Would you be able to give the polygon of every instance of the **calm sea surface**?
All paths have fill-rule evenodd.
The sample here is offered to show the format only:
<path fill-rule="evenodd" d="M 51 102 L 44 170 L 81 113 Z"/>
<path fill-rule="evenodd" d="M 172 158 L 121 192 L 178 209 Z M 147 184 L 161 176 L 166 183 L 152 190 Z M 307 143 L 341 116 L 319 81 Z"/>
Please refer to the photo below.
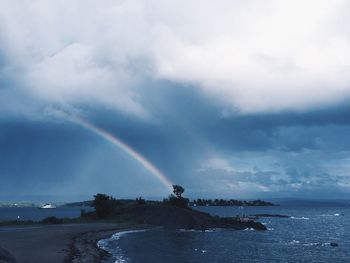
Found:
<path fill-rule="evenodd" d="M 41 209 L 33 207 L 29 207 L 27 208 L 0 208 L 0 221 L 13 220 L 29 220 L 38 221 L 50 216 L 54 216 L 58 218 L 75 218 L 80 216 L 81 209 L 85 209 L 87 211 L 93 208 L 80 207 L 82 208 L 76 207 L 62 207 L 55 209 Z"/>
<path fill-rule="evenodd" d="M 270 230 L 263 232 L 251 230 L 237 231 L 218 229 L 206 232 L 192 231 L 173 231 L 161 230 L 131 231 L 124 233 L 120 233 L 109 239 L 100 241 L 99 245 L 114 255 L 114 262 L 151 263 L 162 262 L 173 263 L 186 262 L 190 263 L 197 262 L 211 263 L 216 262 L 320 262 L 350 262 L 350 207 L 346 205 L 322 205 L 304 206 L 289 205 L 276 207 L 248 207 L 243 209 L 246 214 L 265 213 L 286 214 L 292 216 L 291 218 L 266 218 L 261 220 Z M 208 212 L 214 215 L 231 216 L 239 213 L 238 208 L 234 207 L 201 207 L 196 209 Z M 330 246 L 331 241 L 340 245 L 336 247 Z"/>

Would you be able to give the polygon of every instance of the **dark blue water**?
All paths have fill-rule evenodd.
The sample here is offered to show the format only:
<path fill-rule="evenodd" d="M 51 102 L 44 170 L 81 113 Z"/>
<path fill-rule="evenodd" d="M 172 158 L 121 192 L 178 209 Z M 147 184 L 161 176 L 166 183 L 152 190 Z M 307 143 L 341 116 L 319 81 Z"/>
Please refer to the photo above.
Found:
<path fill-rule="evenodd" d="M 0 208 L 0 221 L 13 220 L 30 220 L 37 221 L 41 220 L 50 216 L 54 216 L 58 218 L 75 218 L 80 216 L 81 209 L 89 210 L 85 206 L 84 208 L 76 207 L 64 207 L 53 209 L 41 209 L 33 207 L 29 207 L 27 208 Z"/>
<path fill-rule="evenodd" d="M 153 230 L 123 234 L 119 234 L 108 240 L 103 241 L 99 244 L 114 254 L 114 262 L 152 263 L 159 262 L 177 263 L 182 262 L 201 262 L 205 263 L 222 262 L 331 262 L 350 262 L 350 207 L 340 205 L 338 206 L 307 206 L 249 207 L 244 209 L 246 214 L 265 213 L 287 214 L 293 218 L 268 218 L 260 220 L 268 227 L 269 231 L 261 232 L 252 230 L 238 231 L 217 229 L 213 231 L 202 232 L 194 231 L 179 231 Z M 239 213 L 237 208 L 229 207 L 202 207 L 197 209 L 221 216 L 230 216 Z M 336 247 L 330 246 L 330 242 L 336 242 L 340 245 Z"/>

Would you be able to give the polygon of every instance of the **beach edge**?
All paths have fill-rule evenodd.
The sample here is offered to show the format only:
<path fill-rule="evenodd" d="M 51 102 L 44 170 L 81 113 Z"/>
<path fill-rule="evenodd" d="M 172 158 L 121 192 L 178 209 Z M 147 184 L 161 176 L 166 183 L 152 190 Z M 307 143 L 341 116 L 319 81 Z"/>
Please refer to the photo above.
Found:
<path fill-rule="evenodd" d="M 149 226 L 132 225 L 134 226 L 120 226 L 115 228 L 107 229 L 92 231 L 88 231 L 80 233 L 73 237 L 72 236 L 64 263 L 74 263 L 81 262 L 94 263 L 105 262 L 113 257 L 109 252 L 98 246 L 98 243 L 100 240 L 107 239 L 113 236 L 114 234 L 126 231 L 135 231 L 147 228 L 148 229 L 151 227 Z"/>

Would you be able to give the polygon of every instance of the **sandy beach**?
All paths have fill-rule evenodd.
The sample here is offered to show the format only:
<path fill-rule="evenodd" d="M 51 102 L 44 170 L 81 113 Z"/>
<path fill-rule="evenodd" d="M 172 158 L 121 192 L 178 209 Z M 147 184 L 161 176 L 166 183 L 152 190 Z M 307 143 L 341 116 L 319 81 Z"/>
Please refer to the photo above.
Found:
<path fill-rule="evenodd" d="M 29 263 L 40 263 L 85 262 L 89 263 L 98 262 L 111 256 L 108 253 L 98 248 L 96 244 L 98 240 L 108 237 L 119 231 L 130 229 L 130 226 L 120 224 L 98 223 L 90 223 L 88 224 L 74 224 L 52 225 L 44 225 L 0 227 L 0 263 L 11 262 L 15 262 L 20 263 L 24 262 Z"/>

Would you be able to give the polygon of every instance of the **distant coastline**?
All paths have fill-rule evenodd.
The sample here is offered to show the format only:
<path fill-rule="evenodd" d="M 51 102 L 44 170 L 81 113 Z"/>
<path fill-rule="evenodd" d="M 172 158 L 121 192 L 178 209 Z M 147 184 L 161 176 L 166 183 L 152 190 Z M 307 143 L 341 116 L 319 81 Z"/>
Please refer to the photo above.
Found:
<path fill-rule="evenodd" d="M 191 206 L 277 206 L 279 205 L 273 203 L 261 200 L 260 199 L 256 200 L 249 201 L 245 200 L 238 200 L 232 199 L 228 200 L 222 199 L 197 199 L 192 201 L 188 204 Z"/>

